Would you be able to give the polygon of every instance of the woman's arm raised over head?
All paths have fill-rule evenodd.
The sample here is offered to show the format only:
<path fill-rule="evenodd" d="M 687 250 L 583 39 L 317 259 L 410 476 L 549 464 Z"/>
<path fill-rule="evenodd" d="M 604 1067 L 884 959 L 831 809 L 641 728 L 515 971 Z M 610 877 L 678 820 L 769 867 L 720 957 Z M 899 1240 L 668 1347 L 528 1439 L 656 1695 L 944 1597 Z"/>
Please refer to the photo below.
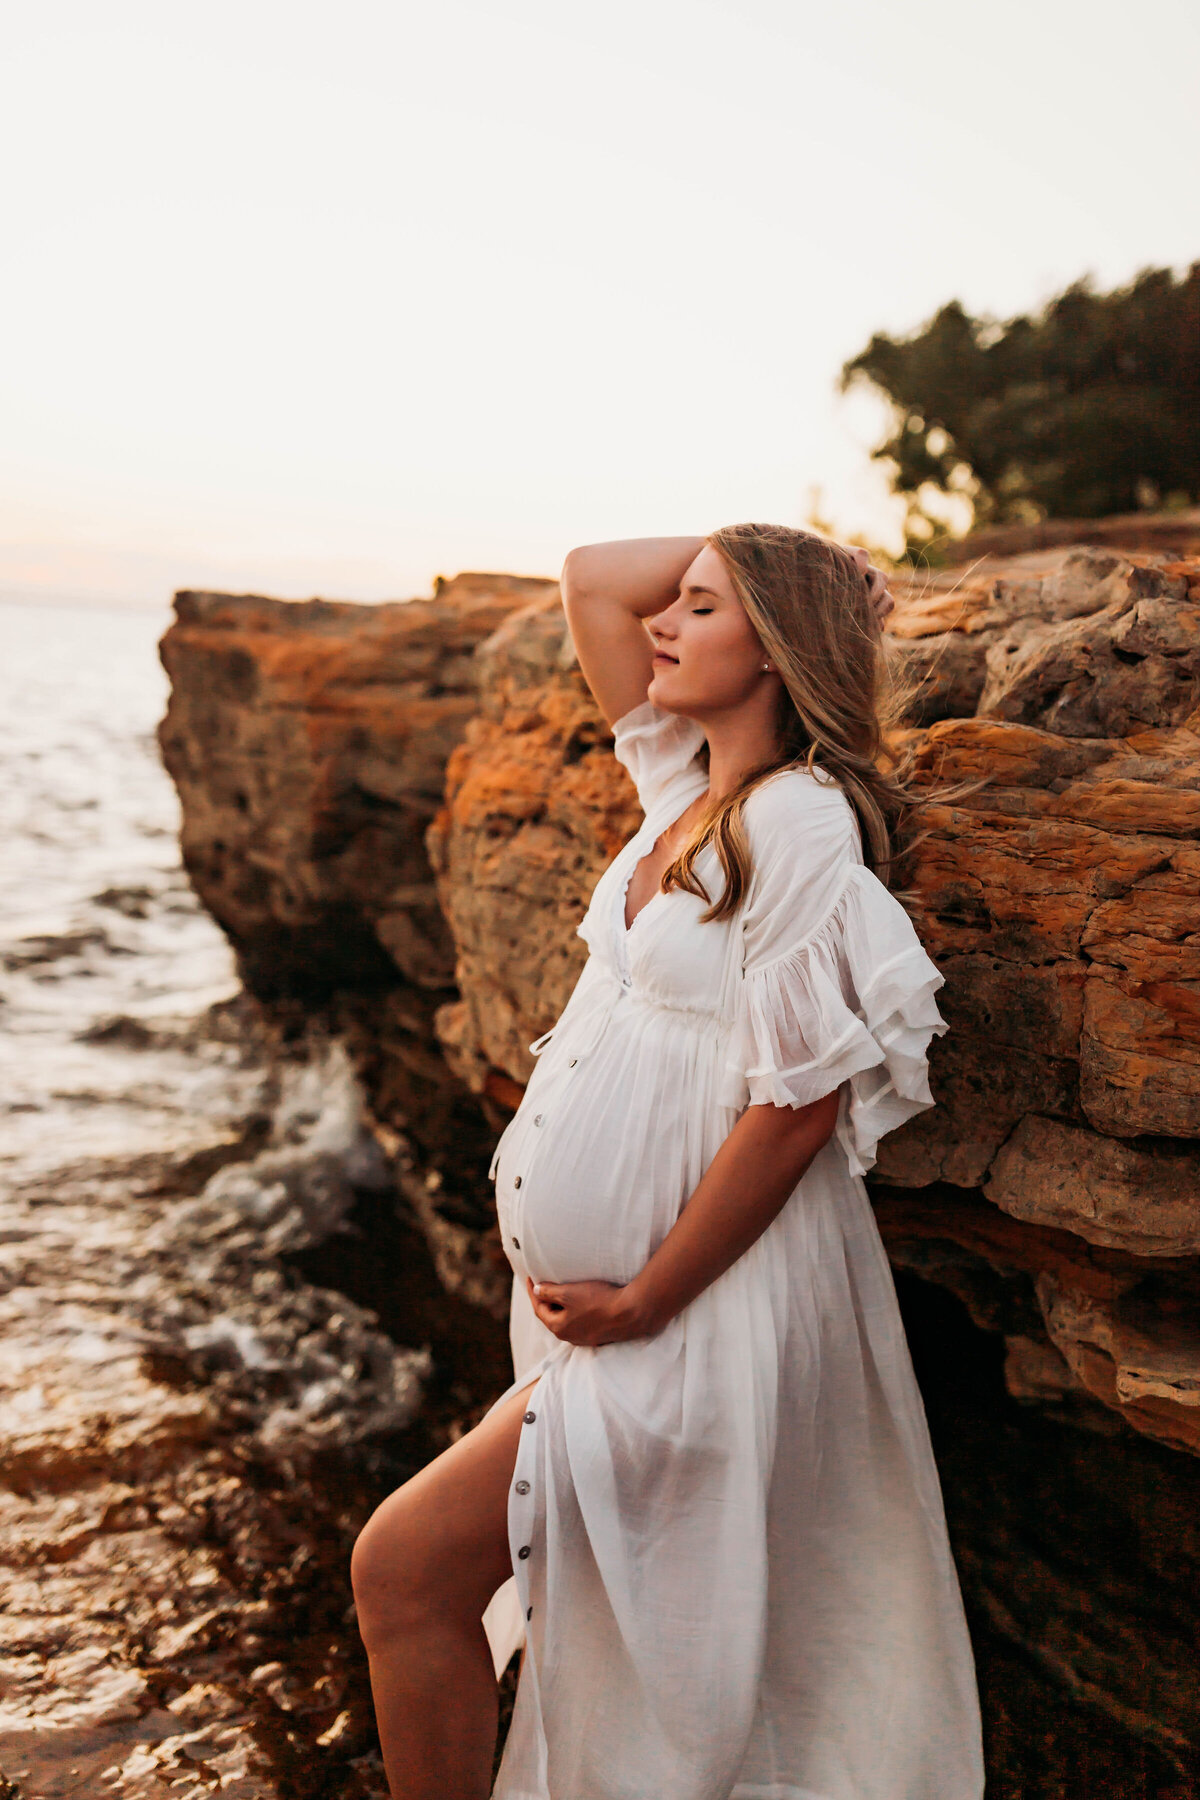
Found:
<path fill-rule="evenodd" d="M 665 609 L 676 598 L 683 575 L 705 543 L 702 536 L 637 538 L 586 545 L 570 550 L 562 569 L 561 586 L 564 608 L 582 673 L 609 725 L 645 701 L 651 676 L 653 647 L 642 621 Z"/>

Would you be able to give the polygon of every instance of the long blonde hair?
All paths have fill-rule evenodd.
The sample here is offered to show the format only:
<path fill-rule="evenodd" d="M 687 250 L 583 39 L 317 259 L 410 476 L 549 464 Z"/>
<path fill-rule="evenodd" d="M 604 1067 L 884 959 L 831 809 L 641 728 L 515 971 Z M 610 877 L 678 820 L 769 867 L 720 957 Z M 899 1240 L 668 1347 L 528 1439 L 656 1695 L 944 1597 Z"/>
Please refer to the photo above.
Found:
<path fill-rule="evenodd" d="M 898 679 L 888 659 L 865 576 L 846 549 L 810 532 L 770 524 L 741 524 L 714 531 L 704 541 L 720 554 L 738 597 L 763 646 L 781 677 L 778 754 L 745 774 L 738 786 L 709 805 L 682 851 L 662 874 L 661 889 L 680 887 L 709 902 L 703 921 L 725 919 L 738 909 L 750 882 L 751 860 L 741 809 L 755 786 L 782 769 L 799 767 L 840 785 L 854 809 L 860 827 L 864 861 L 887 884 L 898 858 L 897 841 L 913 806 L 930 791 L 911 789 L 900 767 L 881 768 L 885 731 L 901 720 L 912 691 Z M 724 893 L 714 903 L 695 870 L 696 859 L 708 843 L 714 844 L 725 879 Z"/>

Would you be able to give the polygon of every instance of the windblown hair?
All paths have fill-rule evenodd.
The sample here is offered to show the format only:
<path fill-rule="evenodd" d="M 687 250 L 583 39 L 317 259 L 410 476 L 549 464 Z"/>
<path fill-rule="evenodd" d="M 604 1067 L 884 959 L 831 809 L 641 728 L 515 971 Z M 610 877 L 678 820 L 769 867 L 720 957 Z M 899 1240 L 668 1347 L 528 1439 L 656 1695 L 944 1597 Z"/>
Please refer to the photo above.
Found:
<path fill-rule="evenodd" d="M 770 524 L 740 524 L 715 531 L 704 540 L 720 554 L 745 612 L 782 679 L 777 756 L 747 772 L 736 788 L 710 804 L 683 850 L 662 874 L 661 889 L 677 886 L 709 902 L 704 921 L 727 918 L 739 908 L 751 879 L 751 858 L 741 810 L 748 796 L 763 780 L 785 768 L 801 768 L 840 785 L 853 806 L 860 827 L 864 861 L 888 886 L 900 853 L 899 843 L 916 802 L 929 798 L 929 790 L 911 788 L 899 764 L 887 765 L 884 734 L 901 719 L 911 694 L 891 668 L 865 575 L 844 548 L 813 533 Z M 709 842 L 714 845 L 725 879 L 724 893 L 714 903 L 696 872 L 695 861 Z"/>

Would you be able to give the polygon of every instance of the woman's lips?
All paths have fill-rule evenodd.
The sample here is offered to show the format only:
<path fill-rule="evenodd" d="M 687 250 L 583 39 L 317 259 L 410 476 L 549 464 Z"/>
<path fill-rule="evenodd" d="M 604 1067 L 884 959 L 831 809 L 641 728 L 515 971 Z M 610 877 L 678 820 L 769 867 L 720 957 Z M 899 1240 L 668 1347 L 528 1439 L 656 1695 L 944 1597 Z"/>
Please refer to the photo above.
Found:
<path fill-rule="evenodd" d="M 653 659 L 654 663 L 665 663 L 674 666 L 678 665 L 678 659 L 660 651 L 654 654 Z"/>

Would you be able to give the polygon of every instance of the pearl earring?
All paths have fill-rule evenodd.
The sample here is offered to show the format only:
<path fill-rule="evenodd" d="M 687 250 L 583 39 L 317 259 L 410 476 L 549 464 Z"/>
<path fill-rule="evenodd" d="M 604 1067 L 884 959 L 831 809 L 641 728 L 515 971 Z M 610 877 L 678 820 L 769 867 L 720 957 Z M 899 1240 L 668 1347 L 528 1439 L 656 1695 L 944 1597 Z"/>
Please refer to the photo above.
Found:
<path fill-rule="evenodd" d="M 770 672 L 770 664 L 765 662 L 762 666 L 763 672 Z"/>

